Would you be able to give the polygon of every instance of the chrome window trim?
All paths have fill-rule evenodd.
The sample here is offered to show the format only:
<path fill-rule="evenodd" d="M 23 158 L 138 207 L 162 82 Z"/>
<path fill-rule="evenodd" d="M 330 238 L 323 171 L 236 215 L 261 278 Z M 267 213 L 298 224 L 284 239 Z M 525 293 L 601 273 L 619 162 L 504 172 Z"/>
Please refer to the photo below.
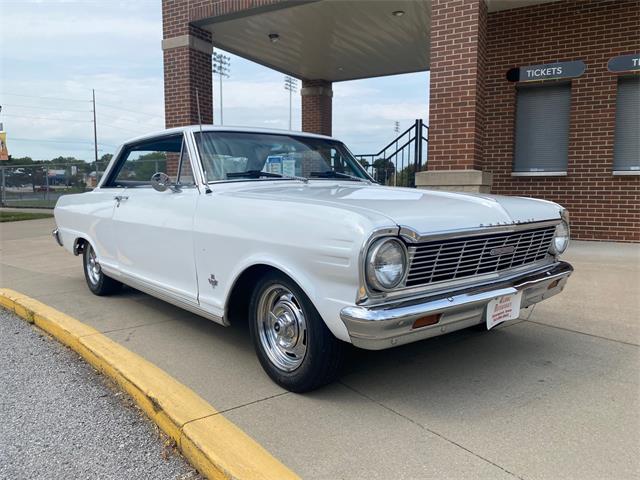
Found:
<path fill-rule="evenodd" d="M 184 131 L 184 137 L 186 141 L 187 149 L 195 182 L 200 194 L 201 193 L 206 193 L 210 192 L 207 184 L 205 180 L 205 176 L 197 146 L 195 142 L 195 138 L 193 135 L 193 131 Z"/>
<path fill-rule="evenodd" d="M 121 187 L 109 187 L 103 186 L 107 178 L 111 175 L 112 171 L 116 164 L 120 161 L 120 157 L 125 149 L 125 144 L 121 144 L 116 150 L 112 158 L 103 173 L 95 188 L 97 189 L 104 188 L 123 188 Z M 96 175 L 98 170 L 98 166 L 96 164 Z"/>
<path fill-rule="evenodd" d="M 344 142 L 328 136 L 323 136 L 309 135 L 302 132 L 253 132 L 234 129 L 225 129 L 213 130 L 203 129 L 202 131 L 198 130 L 194 130 L 184 131 L 185 135 L 188 133 L 197 157 L 197 161 L 202 177 L 202 184 L 208 189 L 210 185 L 240 181 L 256 181 L 261 179 L 227 179 L 206 181 L 206 177 L 195 134 L 214 133 L 212 134 L 225 133 L 238 133 L 250 135 L 266 135 L 305 138 L 319 138 L 331 141 L 341 145 L 352 158 L 355 167 L 365 177 L 360 180 L 372 183 L 376 183 L 359 161 L 348 148 Z M 266 181 L 277 180 L 300 180 L 293 178 L 284 178 L 267 178 Z M 318 178 L 308 178 L 308 180 L 318 180 Z M 341 180 L 340 178 L 332 179 L 330 180 Z"/>

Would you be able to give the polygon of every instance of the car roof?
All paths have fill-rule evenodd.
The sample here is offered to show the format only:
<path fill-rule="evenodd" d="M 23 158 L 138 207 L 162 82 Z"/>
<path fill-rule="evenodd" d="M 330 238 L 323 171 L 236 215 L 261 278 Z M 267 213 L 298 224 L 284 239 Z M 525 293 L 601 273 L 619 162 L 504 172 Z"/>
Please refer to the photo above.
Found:
<path fill-rule="evenodd" d="M 204 132 L 225 132 L 248 133 L 277 134 L 282 135 L 283 134 L 314 138 L 319 138 L 333 140 L 338 140 L 333 137 L 305 132 L 280 129 L 271 129 L 256 127 L 228 126 L 200 125 L 191 125 L 156 131 L 129 139 L 123 144 L 130 144 L 156 137 L 178 133 L 193 132 L 198 132 L 201 130 Z"/>

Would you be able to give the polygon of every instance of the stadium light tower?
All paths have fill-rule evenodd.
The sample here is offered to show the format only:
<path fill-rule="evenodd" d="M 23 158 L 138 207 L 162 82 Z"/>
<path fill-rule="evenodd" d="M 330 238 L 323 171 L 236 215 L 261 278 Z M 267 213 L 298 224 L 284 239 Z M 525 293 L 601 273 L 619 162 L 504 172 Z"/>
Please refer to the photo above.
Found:
<path fill-rule="evenodd" d="M 289 76 L 285 76 L 284 81 L 284 86 L 285 90 L 289 91 L 289 130 L 292 130 L 292 96 L 297 90 L 298 80 L 294 78 Z"/>
<path fill-rule="evenodd" d="M 220 125 L 223 125 L 223 78 L 230 78 L 230 57 L 226 55 L 219 53 L 213 52 L 213 73 L 219 75 L 219 86 L 220 108 Z"/>

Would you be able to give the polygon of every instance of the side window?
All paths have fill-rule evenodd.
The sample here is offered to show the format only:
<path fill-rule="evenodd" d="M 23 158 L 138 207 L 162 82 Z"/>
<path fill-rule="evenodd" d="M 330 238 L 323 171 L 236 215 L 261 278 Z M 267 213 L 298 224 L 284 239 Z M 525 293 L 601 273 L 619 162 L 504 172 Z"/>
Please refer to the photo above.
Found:
<path fill-rule="evenodd" d="M 178 167 L 183 138 L 182 134 L 163 137 L 160 137 L 130 145 L 124 150 L 119 161 L 106 184 L 109 187 L 133 187 L 150 185 L 151 176 L 157 172 L 166 172 L 175 183 L 177 179 Z"/>

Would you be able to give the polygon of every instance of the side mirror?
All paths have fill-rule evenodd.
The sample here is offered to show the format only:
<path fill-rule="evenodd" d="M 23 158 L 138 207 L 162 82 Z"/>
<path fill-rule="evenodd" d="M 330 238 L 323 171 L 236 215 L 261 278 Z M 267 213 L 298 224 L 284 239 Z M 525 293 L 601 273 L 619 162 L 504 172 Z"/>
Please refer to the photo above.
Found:
<path fill-rule="evenodd" d="M 151 178 L 151 184 L 154 189 L 159 192 L 163 192 L 170 188 L 173 191 L 178 191 L 178 188 L 172 184 L 171 179 L 166 173 L 160 172 L 156 172 L 158 173 L 153 174 Z"/>

